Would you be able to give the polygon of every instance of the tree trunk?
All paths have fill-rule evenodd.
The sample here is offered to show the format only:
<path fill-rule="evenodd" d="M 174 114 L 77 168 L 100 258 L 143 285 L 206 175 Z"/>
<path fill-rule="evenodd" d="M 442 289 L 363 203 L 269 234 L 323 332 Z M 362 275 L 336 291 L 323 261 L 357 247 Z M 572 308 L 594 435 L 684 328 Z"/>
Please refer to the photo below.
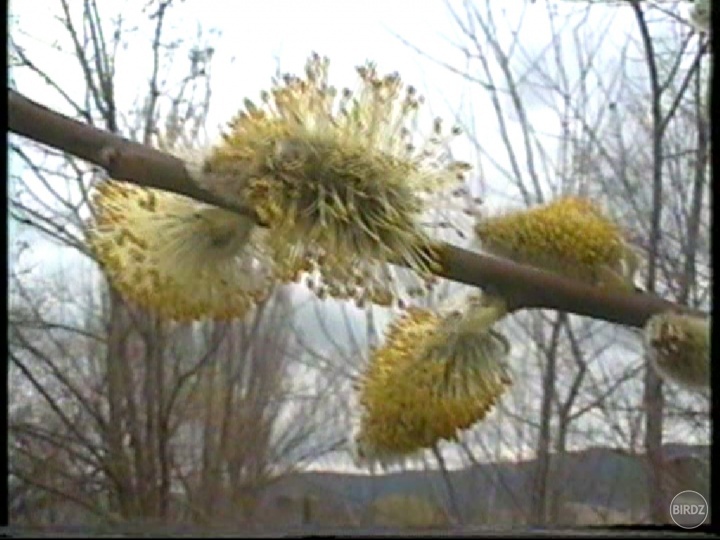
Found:
<path fill-rule="evenodd" d="M 538 441 L 535 473 L 533 479 L 532 498 L 530 516 L 531 523 L 535 525 L 545 525 L 547 521 L 547 506 L 549 491 L 548 487 L 550 472 L 550 458 L 552 406 L 555 396 L 555 386 L 557 362 L 557 348 L 561 329 L 567 316 L 559 313 L 553 325 L 553 330 L 549 348 L 545 351 L 545 368 L 543 373 L 541 414 Z"/>
<path fill-rule="evenodd" d="M 648 365 L 646 369 L 644 399 L 646 415 L 645 444 L 647 467 L 647 486 L 649 497 L 649 517 L 653 523 L 667 523 L 669 505 L 664 488 L 662 435 L 663 427 L 663 401 L 662 383 L 652 366 Z"/>
<path fill-rule="evenodd" d="M 463 519 L 462 509 L 447 469 L 444 459 L 440 450 L 437 445 L 433 445 L 432 450 L 434 456 L 438 464 L 448 493 L 448 497 L 451 513 L 451 521 L 454 524 L 462 524 L 464 520 Z"/>

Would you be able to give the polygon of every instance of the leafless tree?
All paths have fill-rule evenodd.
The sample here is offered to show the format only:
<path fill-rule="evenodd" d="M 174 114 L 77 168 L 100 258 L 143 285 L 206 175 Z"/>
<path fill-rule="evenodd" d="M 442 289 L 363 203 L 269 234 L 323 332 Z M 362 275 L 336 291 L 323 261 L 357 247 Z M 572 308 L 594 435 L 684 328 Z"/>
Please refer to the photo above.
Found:
<path fill-rule="evenodd" d="M 193 325 L 169 323 L 124 302 L 88 261 L 84 226 L 88 213 L 88 191 L 102 175 L 69 155 L 15 140 L 10 143 L 13 162 L 11 216 L 25 228 L 18 235 L 30 238 L 30 255 L 49 238 L 72 262 L 54 275 L 49 267 L 27 274 L 18 253 L 10 278 L 13 300 L 9 320 L 11 375 L 16 390 L 10 398 L 21 413 L 10 417 L 11 471 L 18 490 L 29 489 L 37 495 L 23 495 L 26 507 L 35 498 L 53 511 L 44 516 L 28 510 L 23 516 L 33 521 L 78 519 L 107 521 L 184 519 L 198 521 L 235 518 L 238 505 L 253 506 L 263 486 L 336 445 L 321 406 L 327 392 L 325 380 L 308 389 L 290 385 L 298 356 L 304 352 L 293 339 L 291 292 L 280 290 L 257 310 L 249 321 Z M 151 146 L 162 144 L 164 148 L 201 142 L 211 96 L 212 33 L 200 29 L 194 39 L 176 38 L 182 4 L 168 0 L 147 2 L 135 13 L 122 10 L 114 14 L 106 5 L 89 0 L 78 4 L 60 0 L 56 5 L 62 38 L 43 52 L 74 57 L 84 86 L 80 93 L 42 57 L 41 39 L 20 19 L 10 42 L 18 87 L 35 84 L 46 87 L 72 117 Z M 140 28 L 150 31 L 150 74 L 129 108 L 116 74 L 126 66 L 122 51 Z M 304 416 L 303 424 L 287 420 L 290 413 Z"/>
<path fill-rule="evenodd" d="M 683 21 L 676 6 L 647 7 L 637 2 L 605 11 L 604 18 L 593 12 L 594 29 L 587 22 L 594 7 L 581 4 L 530 6 L 509 26 L 500 14 L 502 6 L 468 1 L 461 6 L 447 3 L 458 32 L 453 41 L 466 60 L 459 68 L 416 47 L 417 52 L 445 66 L 489 101 L 506 156 L 504 160 L 484 148 L 489 116 L 482 115 L 482 133 L 470 114 L 457 118 L 474 137 L 479 170 L 485 171 L 482 184 L 474 187 L 484 201 L 492 198 L 491 176 L 506 180 L 525 204 L 535 204 L 563 193 L 582 194 L 607 201 L 607 206 L 634 234 L 632 239 L 642 249 L 649 249 L 652 237 L 663 246 L 648 251 L 643 287 L 649 290 L 687 289 L 677 300 L 688 303 L 693 290 L 696 307 L 706 295 L 708 254 L 701 232 L 707 220 L 707 127 L 702 125 L 702 101 L 690 95 L 693 85 L 702 89 L 700 75 L 707 44 Z M 511 396 L 502 403 L 518 424 L 526 424 L 536 436 L 537 466 L 529 519 L 536 523 L 557 522 L 562 504 L 562 482 L 552 465 L 553 455 L 561 455 L 584 439 L 596 445 L 619 433 L 634 452 L 638 434 L 628 433 L 637 423 L 617 422 L 617 407 L 630 395 L 637 395 L 635 383 L 642 361 L 637 345 L 618 343 L 618 334 L 601 323 L 565 314 L 538 314 L 515 318 L 517 342 L 530 340 L 535 350 L 521 350 L 517 356 L 527 365 L 527 352 L 539 358 L 538 368 L 522 367 L 523 375 L 540 382 L 540 393 L 528 407 Z M 661 431 L 663 412 L 659 382 L 652 369 L 646 369 L 644 406 L 632 402 L 633 415 L 646 414 L 645 449 L 650 461 L 649 476 L 653 522 L 666 521 L 668 501 L 661 499 L 662 444 Z M 534 18 L 543 10 L 551 32 L 546 43 L 536 50 L 528 49 L 522 40 L 531 8 Z M 640 30 L 628 34 L 625 43 L 603 44 L 607 32 L 602 31 L 621 16 L 622 9 L 630 9 Z M 654 183 L 669 182 L 674 171 L 679 198 L 653 196 L 643 171 L 675 167 L 671 172 L 656 172 Z M 571 427 L 582 418 L 598 411 L 607 423 L 588 440 Z M 548 136 L 548 128 L 533 122 L 533 102 L 557 114 L 557 135 Z M 641 137 L 632 138 L 638 149 L 617 148 L 612 130 L 625 135 L 636 123 L 646 127 Z M 611 373 L 608 364 L 619 354 L 635 355 L 637 361 Z M 651 68 L 650 77 L 630 64 L 629 54 L 642 54 Z M 682 123 L 684 130 L 699 133 L 697 144 L 669 136 Z M 661 235 L 654 221 L 667 205 L 675 208 Z M 619 61 L 613 66 L 599 52 L 604 45 L 620 49 Z M 649 16 L 661 33 L 653 37 L 662 44 L 662 51 L 653 49 L 646 22 Z M 648 91 L 639 86 L 658 77 L 656 65 L 663 65 L 662 80 Z M 646 121 L 653 109 L 647 104 L 656 103 L 655 124 Z M 636 151 L 653 147 L 655 154 Z M 665 157 L 672 147 L 672 165 Z M 689 175 L 695 178 L 691 188 L 686 179 Z M 520 134 L 516 139 L 509 134 L 517 129 Z M 524 379 L 523 392 L 531 388 Z M 629 165 L 637 172 L 628 176 Z"/>

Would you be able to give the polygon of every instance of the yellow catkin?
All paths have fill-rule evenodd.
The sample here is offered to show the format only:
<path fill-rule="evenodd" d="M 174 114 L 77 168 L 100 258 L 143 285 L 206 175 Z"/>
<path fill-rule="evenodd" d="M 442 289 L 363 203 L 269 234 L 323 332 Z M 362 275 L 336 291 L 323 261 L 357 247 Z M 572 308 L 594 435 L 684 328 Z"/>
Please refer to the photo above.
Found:
<path fill-rule="evenodd" d="M 429 276 L 436 266 L 432 243 L 419 224 L 428 196 L 460 184 L 469 165 L 449 158 L 445 149 L 458 130 L 445 131 L 438 119 L 424 141 L 419 142 L 411 130 L 423 101 L 412 87 L 404 87 L 397 73 L 380 77 L 372 63 L 358 68 L 359 90 L 337 90 L 328 83 L 329 61 L 314 54 L 307 62 L 305 77 L 286 76 L 273 82 L 271 90 L 262 94 L 260 106 L 246 100 L 245 109 L 231 121 L 225 135 L 205 162 L 204 187 L 222 197 L 253 208 L 272 231 L 269 241 L 283 279 L 298 277 L 296 272 L 282 268 L 283 261 L 294 268 L 302 264 L 316 275 L 312 286 L 319 294 L 390 305 L 406 292 L 390 263 L 400 263 L 411 269 L 409 285 L 424 288 L 424 280 L 413 275 Z"/>
<path fill-rule="evenodd" d="M 710 319 L 677 313 L 668 312 L 655 315 L 649 319 L 644 328 L 644 341 L 646 350 L 651 363 L 663 379 L 674 382 L 687 388 L 698 390 L 710 388 Z"/>
<path fill-rule="evenodd" d="M 623 239 L 622 230 L 590 201 L 579 197 L 563 197 L 550 203 L 526 210 L 519 210 L 480 220 L 475 227 L 475 231 L 485 250 L 495 255 L 562 274 L 569 277 L 598 285 L 620 288 L 632 288 L 632 278 L 636 265 L 636 256 Z"/>
<path fill-rule="evenodd" d="M 166 192 L 141 188 L 124 182 L 108 181 L 98 185 L 92 198 L 93 217 L 89 224 L 87 238 L 92 252 L 114 287 L 128 300 L 165 318 L 180 321 L 189 321 L 202 318 L 230 319 L 244 316 L 257 302 L 269 294 L 272 282 L 256 240 L 256 226 L 247 218 L 219 209 L 201 205 L 188 198 Z"/>
<path fill-rule="evenodd" d="M 373 352 L 368 367 L 357 387 L 362 412 L 357 440 L 360 457 L 383 459 L 406 455 L 431 447 L 441 440 L 455 440 L 460 432 L 480 421 L 487 415 L 511 382 L 501 362 L 508 351 L 506 342 L 499 343 L 497 335 L 491 333 L 487 323 L 476 326 L 472 336 L 463 317 L 472 317 L 471 311 L 456 320 L 454 315 L 444 318 L 426 309 L 409 308 L 405 314 L 390 325 L 384 345 Z M 465 324 L 466 328 L 460 331 L 461 339 L 452 335 L 453 329 Z"/>

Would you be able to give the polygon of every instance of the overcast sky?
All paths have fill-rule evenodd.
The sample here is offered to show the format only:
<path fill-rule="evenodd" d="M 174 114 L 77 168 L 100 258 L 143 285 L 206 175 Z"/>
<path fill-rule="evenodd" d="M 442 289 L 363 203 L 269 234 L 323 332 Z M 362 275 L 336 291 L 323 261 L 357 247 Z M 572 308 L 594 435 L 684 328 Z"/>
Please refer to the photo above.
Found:
<path fill-rule="evenodd" d="M 245 98 L 257 99 L 261 90 L 268 88 L 275 70 L 300 73 L 310 52 L 331 57 L 331 82 L 340 87 L 355 85 L 355 67 L 369 60 L 376 61 L 381 72 L 398 71 L 406 83 L 416 85 L 427 98 L 428 117 L 439 115 L 451 122 L 456 118 L 475 129 L 479 146 L 502 168 L 508 168 L 508 162 L 488 93 L 438 64 L 438 60 L 464 72 L 468 64 L 458 45 L 465 43 L 451 14 L 451 9 L 463 15 L 463 1 L 357 0 L 317 0 L 300 2 L 291 0 L 200 1 L 190 0 L 174 7 L 166 21 L 167 36 L 192 39 L 200 27 L 205 28 L 206 42 L 216 50 L 212 70 L 212 97 L 208 128 L 211 143 L 222 125 L 240 109 Z M 17 22 L 11 27 L 17 42 L 37 64 L 71 96 L 82 96 L 84 86 L 82 72 L 72 53 L 72 46 L 57 17 L 61 13 L 59 0 L 38 0 L 23 2 L 16 0 L 10 3 Z M 140 11 L 146 0 L 130 0 L 126 2 L 99 2 L 106 21 L 115 16 L 120 5 L 127 30 L 137 25 L 118 54 L 116 70 L 116 94 L 120 111 L 132 110 L 138 96 L 143 96 L 151 68 L 152 25 Z M 508 44 L 514 30 L 520 36 L 517 56 L 535 56 L 548 47 L 552 36 L 544 3 L 509 0 L 497 3 L 494 15 L 498 34 Z M 591 40 L 604 39 L 601 53 L 611 58 L 634 23 L 628 11 L 595 6 L 587 16 L 582 2 L 558 2 L 558 8 L 562 14 L 572 14 L 567 27 L 580 26 Z M 531 92 L 524 92 L 523 99 L 534 127 L 542 126 L 550 153 L 561 128 L 556 114 Z M 476 177 L 482 179 L 487 204 L 518 202 L 518 194 L 486 160 Z M 27 96 L 60 111 L 69 112 L 61 97 L 27 71 L 13 73 L 18 89 Z M 460 140 L 452 147 L 457 157 L 476 164 L 476 153 L 468 140 Z M 519 125 L 510 113 L 507 120 L 510 139 L 522 147 Z M 171 63 L 178 73 L 187 72 L 188 60 L 181 55 Z M 75 20 L 80 20 L 81 1 L 69 1 Z M 35 251 L 44 250 L 37 256 L 44 260 L 53 255 L 37 243 Z M 572 77 L 573 66 L 570 60 L 567 68 Z M 413 47 L 421 49 L 427 56 L 420 55 Z"/>

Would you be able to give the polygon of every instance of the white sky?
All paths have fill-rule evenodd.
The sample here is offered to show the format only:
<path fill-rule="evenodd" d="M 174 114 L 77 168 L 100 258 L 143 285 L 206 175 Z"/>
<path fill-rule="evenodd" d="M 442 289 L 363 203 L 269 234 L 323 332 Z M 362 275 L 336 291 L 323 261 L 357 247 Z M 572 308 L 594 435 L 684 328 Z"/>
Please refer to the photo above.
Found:
<path fill-rule="evenodd" d="M 497 132 L 495 116 L 489 99 L 474 85 L 470 85 L 435 62 L 424 58 L 401 41 L 398 36 L 438 59 L 463 71 L 466 64 L 456 45 L 460 40 L 457 28 L 444 1 L 316 0 L 207 1 L 189 0 L 173 8 L 165 24 L 169 35 L 193 39 L 199 26 L 217 29 L 220 34 L 206 38 L 216 51 L 212 70 L 213 93 L 208 125 L 211 142 L 218 129 L 240 109 L 245 98 L 257 100 L 260 91 L 269 87 L 270 79 L 279 65 L 282 72 L 302 72 L 306 58 L 314 51 L 331 58 L 331 80 L 337 86 L 353 86 L 356 81 L 354 68 L 368 60 L 376 61 L 380 72 L 398 71 L 406 83 L 415 85 L 427 98 L 429 116 L 439 115 L 451 122 L 458 113 L 466 120 L 468 106 L 476 119 L 477 139 L 485 151 L 503 167 L 508 168 L 506 153 Z M 72 46 L 56 15 L 61 13 L 59 0 L 36 0 L 29 2 L 14 0 L 10 7 L 17 20 L 15 38 L 36 63 L 72 97 L 83 96 L 84 83 L 81 70 L 72 53 Z M 118 5 L 127 19 L 126 27 L 140 25 L 117 56 L 116 92 L 119 110 L 132 110 L 139 95 L 144 97 L 151 68 L 150 42 L 153 28 L 139 13 L 146 0 L 131 0 L 123 3 L 99 2 L 104 17 L 115 17 Z M 537 23 L 548 18 L 543 3 L 528 4 L 523 0 L 507 0 L 495 18 L 500 32 L 508 37 L 508 28 L 520 28 L 522 46 L 532 53 L 547 46 L 551 36 L 549 26 Z M 27 96 L 64 113 L 70 110 L 57 93 L 38 83 L 37 76 L 17 71 L 14 75 L 18 88 Z M 593 7 L 591 21 L 603 28 L 609 19 L 620 43 L 632 22 L 629 13 Z M 517 191 L 506 189 L 505 181 L 490 168 L 481 171 L 489 188 L 486 197 L 504 202 L 517 199 Z M 538 103 L 530 111 L 530 120 L 549 134 L 559 133 L 559 124 L 553 113 Z M 458 141 L 454 147 L 457 157 L 474 163 L 475 154 L 469 142 Z M 185 74 L 188 65 L 184 52 L 172 61 L 177 73 Z M 566 2 L 558 4 L 564 11 L 582 14 L 585 7 Z M 520 127 L 510 119 L 510 135 L 520 149 Z M 39 243 L 34 250 L 43 261 L 53 257 Z M 75 19 L 79 20 L 82 1 L 70 0 Z M 464 2 L 450 1 L 448 5 L 462 13 Z M 526 103 L 534 97 L 527 94 Z"/>
<path fill-rule="evenodd" d="M 476 86 L 467 84 L 444 68 L 421 56 L 399 40 L 394 33 L 437 58 L 462 70 L 465 61 L 455 45 L 461 38 L 444 2 L 437 0 L 273 0 L 212 1 L 189 0 L 177 7 L 168 23 L 173 34 L 192 39 L 199 24 L 220 30 L 221 35 L 210 39 L 216 51 L 212 69 L 213 95 L 208 129 L 220 126 L 240 109 L 245 98 L 257 100 L 260 90 L 267 88 L 278 65 L 282 72 L 302 72 L 305 61 L 312 51 L 330 57 L 331 82 L 337 86 L 353 86 L 355 79 L 354 67 L 368 60 L 376 61 L 380 72 L 398 71 L 405 82 L 416 86 L 425 95 L 434 115 L 440 115 L 451 121 L 458 109 L 472 107 L 480 145 L 505 167 L 507 162 L 489 98 Z M 11 10 L 18 17 L 17 38 L 33 59 L 71 95 L 82 97 L 84 82 L 66 39 L 66 34 L 55 17 L 60 12 L 57 0 L 12 1 Z M 506 37 L 527 9 L 519 34 L 521 42 L 530 55 L 548 47 L 551 34 L 543 0 L 530 5 L 523 0 L 497 0 L 496 23 Z M 146 94 L 145 86 L 150 70 L 150 26 L 145 23 L 120 55 L 116 80 L 120 107 L 129 110 L 137 96 Z M 634 21 L 629 10 L 595 6 L 582 26 L 592 40 L 605 39 L 599 53 L 607 63 L 612 63 L 628 32 L 634 31 Z M 50 107 L 68 112 L 62 101 L 55 93 L 25 74 L 17 72 L 15 79 L 20 92 Z M 530 120 L 537 127 L 551 135 L 560 131 L 557 117 L 538 96 L 522 95 L 531 103 Z M 517 198 L 517 191 L 509 189 L 491 168 L 484 168 L 483 173 L 490 186 L 488 196 L 501 204 Z M 34 250 L 36 259 L 66 267 L 75 265 L 73 254 L 36 242 Z M 99 2 L 100 9 L 109 16 L 120 6 L 125 16 L 135 16 L 145 1 L 132 0 L 125 2 Z M 560 2 L 559 9 L 576 14 L 573 24 L 581 24 L 586 2 Z M 476 158 L 469 143 L 457 146 L 458 157 L 474 163 Z M 521 146 L 517 124 L 510 118 L 512 140 Z M 186 58 L 177 58 L 177 70 L 187 69 Z M 451 0 L 449 4 L 461 12 L 464 2 Z M 72 9 L 82 9 L 80 0 L 70 0 Z M 67 48 L 66 52 L 53 51 L 55 42 Z M 575 52 L 566 46 L 570 60 Z M 546 140 L 552 156 L 551 138 Z"/>

